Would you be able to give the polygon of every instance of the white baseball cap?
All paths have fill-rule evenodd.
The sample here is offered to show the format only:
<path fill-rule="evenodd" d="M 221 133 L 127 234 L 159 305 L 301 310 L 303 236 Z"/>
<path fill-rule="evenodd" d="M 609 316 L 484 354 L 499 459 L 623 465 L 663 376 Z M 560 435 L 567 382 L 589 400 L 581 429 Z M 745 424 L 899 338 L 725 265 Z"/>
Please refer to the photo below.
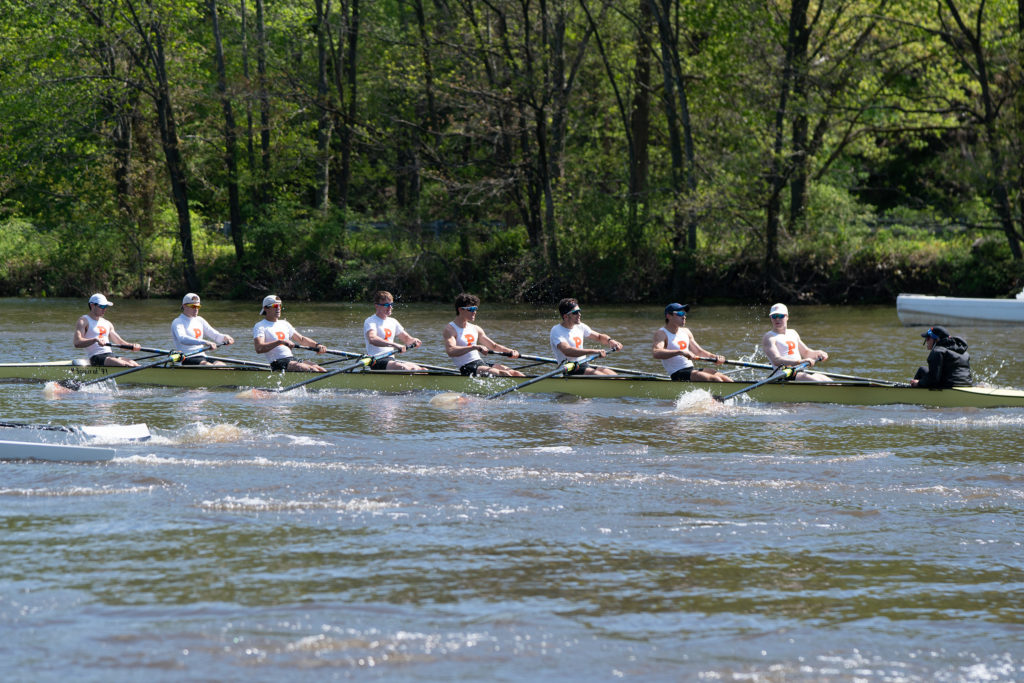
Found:
<path fill-rule="evenodd" d="M 266 308 L 275 304 L 281 304 L 281 298 L 276 295 L 268 295 L 263 299 L 261 311 L 262 313 Z"/>
<path fill-rule="evenodd" d="M 103 307 L 106 307 L 114 305 L 101 293 L 96 293 L 91 296 L 89 300 L 89 304 L 96 304 Z"/>
<path fill-rule="evenodd" d="M 200 298 L 198 294 L 192 293 L 188 293 L 183 297 L 182 301 L 182 305 L 191 304 L 200 304 Z"/>
<path fill-rule="evenodd" d="M 770 310 L 769 315 L 779 314 L 788 315 L 788 309 L 785 304 L 777 303 L 772 306 Z"/>

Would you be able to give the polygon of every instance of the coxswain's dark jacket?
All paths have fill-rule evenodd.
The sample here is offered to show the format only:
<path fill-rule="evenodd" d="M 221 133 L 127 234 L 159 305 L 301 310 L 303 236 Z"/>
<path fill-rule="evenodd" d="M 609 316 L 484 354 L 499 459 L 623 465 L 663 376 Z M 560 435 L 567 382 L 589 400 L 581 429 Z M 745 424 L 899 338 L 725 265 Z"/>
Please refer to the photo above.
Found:
<path fill-rule="evenodd" d="M 951 336 L 944 339 L 936 340 L 927 360 L 928 364 L 927 371 L 923 367 L 919 373 L 919 388 L 949 388 L 955 386 L 971 386 L 972 378 L 969 362 L 968 346 L 965 340 L 956 336 Z"/>

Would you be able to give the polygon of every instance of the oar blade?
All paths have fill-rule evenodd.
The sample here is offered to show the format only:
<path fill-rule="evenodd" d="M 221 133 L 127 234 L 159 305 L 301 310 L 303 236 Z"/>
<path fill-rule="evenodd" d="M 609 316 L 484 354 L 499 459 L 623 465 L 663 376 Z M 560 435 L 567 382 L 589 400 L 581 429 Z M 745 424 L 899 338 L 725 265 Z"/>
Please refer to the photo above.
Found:
<path fill-rule="evenodd" d="M 88 426 L 84 425 L 80 427 L 80 431 L 87 436 L 94 438 L 105 440 L 144 441 L 151 439 L 151 434 L 146 423 L 138 423 L 130 425 L 94 425 Z"/>

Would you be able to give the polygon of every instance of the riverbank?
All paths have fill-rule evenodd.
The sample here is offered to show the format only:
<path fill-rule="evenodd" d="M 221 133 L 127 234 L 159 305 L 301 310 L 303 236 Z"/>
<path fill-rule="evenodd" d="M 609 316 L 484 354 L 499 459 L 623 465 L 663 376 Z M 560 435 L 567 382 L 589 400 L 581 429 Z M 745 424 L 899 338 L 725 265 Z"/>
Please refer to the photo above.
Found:
<path fill-rule="evenodd" d="M 198 232 L 195 245 L 202 294 L 209 297 L 245 300 L 273 291 L 288 298 L 315 301 L 364 301 L 374 290 L 388 289 L 407 301 L 447 301 L 460 291 L 472 291 L 493 302 L 550 302 L 568 294 L 593 303 L 634 303 L 669 298 L 720 304 L 759 302 L 780 299 L 805 303 L 852 304 L 890 304 L 900 292 L 999 298 L 1020 290 L 1024 277 L 1024 264 L 1013 260 L 1003 238 L 990 231 L 951 229 L 941 232 L 897 226 L 880 229 L 849 229 L 805 239 L 789 238 L 780 251 L 777 282 L 768 282 L 762 247 L 757 239 L 703 240 L 694 253 L 674 252 L 668 247 L 630 254 L 615 240 L 561 240 L 554 264 L 529 246 L 524 229 L 481 226 L 413 237 L 394 227 L 326 231 L 322 225 L 296 225 L 291 231 L 257 235 L 240 262 L 228 237 L 213 231 Z M 95 244 L 95 251 L 70 254 L 60 242 L 39 239 L 38 231 L 28 224 L 7 222 L 0 240 L 0 296 L 77 297 L 99 290 L 122 298 L 175 298 L 186 290 L 175 240 L 163 237 L 134 252 L 116 244 Z"/>

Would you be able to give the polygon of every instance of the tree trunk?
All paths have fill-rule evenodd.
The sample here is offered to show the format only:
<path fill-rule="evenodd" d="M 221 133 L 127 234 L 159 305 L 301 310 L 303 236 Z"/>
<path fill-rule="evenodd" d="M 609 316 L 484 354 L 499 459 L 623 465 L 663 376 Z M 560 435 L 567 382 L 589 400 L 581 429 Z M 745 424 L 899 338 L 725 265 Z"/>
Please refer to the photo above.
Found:
<path fill-rule="evenodd" d="M 244 256 L 244 229 L 241 212 L 239 193 L 237 155 L 237 132 L 231 100 L 228 96 L 226 66 L 220 29 L 217 4 L 217 0 L 208 0 L 215 44 L 215 54 L 218 78 L 217 91 L 221 101 L 224 119 L 224 135 L 225 141 L 224 158 L 227 174 L 230 228 L 237 262 L 242 263 Z"/>
<path fill-rule="evenodd" d="M 316 109 L 318 113 L 318 120 L 316 138 L 316 184 L 314 190 L 314 207 L 325 212 L 330 206 L 329 186 L 330 174 L 330 142 L 332 129 L 331 118 L 331 110 L 328 100 L 327 68 L 329 59 L 328 54 L 328 45 L 330 0 L 315 0 L 317 54 Z"/>
<path fill-rule="evenodd" d="M 637 259 L 642 245 L 643 222 L 639 213 L 639 207 L 647 204 L 649 160 L 651 70 L 651 33 L 652 15 L 649 0 L 639 0 L 640 15 L 637 30 L 636 63 L 634 71 L 634 95 L 631 107 L 630 122 L 632 147 L 629 162 L 629 218 L 627 243 L 630 249 L 630 258 Z"/>
<path fill-rule="evenodd" d="M 267 82 L 266 37 L 266 30 L 264 12 L 264 0 L 255 0 L 257 29 L 257 65 L 258 95 L 260 114 L 261 175 L 257 195 L 257 206 L 265 205 L 269 201 L 270 195 L 271 161 L 270 136 L 270 102 Z"/>
<path fill-rule="evenodd" d="M 163 28 L 157 25 L 150 25 L 149 29 L 153 43 L 152 47 L 153 65 L 156 77 L 156 105 L 160 135 L 171 185 L 173 202 L 177 211 L 180 244 L 182 249 L 182 265 L 185 284 L 190 291 L 200 291 L 200 285 L 195 262 L 193 247 L 186 172 L 180 149 L 167 72 L 164 45 Z"/>

